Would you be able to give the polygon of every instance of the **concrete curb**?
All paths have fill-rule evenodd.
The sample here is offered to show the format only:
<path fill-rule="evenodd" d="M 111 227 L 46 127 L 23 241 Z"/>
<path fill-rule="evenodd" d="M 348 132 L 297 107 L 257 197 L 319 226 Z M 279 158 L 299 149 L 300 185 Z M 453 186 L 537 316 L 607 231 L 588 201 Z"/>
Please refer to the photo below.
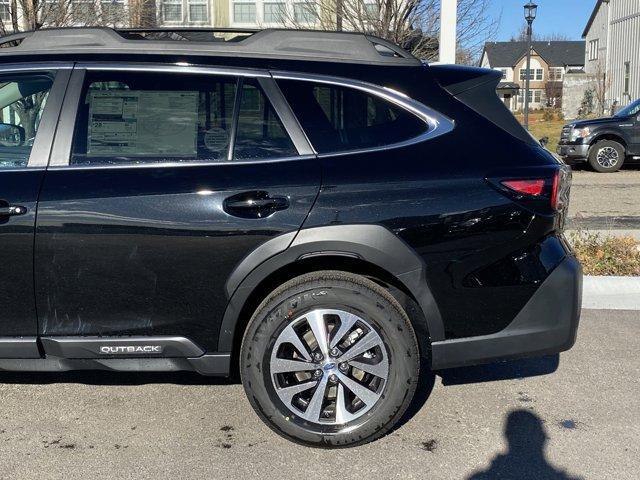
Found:
<path fill-rule="evenodd" d="M 582 308 L 587 309 L 640 310 L 640 277 L 602 276 L 585 276 L 583 283 L 583 291 Z"/>

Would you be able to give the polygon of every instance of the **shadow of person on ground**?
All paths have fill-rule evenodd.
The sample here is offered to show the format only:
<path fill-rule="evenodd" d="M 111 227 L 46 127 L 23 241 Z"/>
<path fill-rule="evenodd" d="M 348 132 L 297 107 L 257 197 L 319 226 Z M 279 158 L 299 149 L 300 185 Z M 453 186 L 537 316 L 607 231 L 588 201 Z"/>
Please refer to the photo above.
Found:
<path fill-rule="evenodd" d="M 541 419 L 530 411 L 522 410 L 511 411 L 507 418 L 504 432 L 508 445 L 508 450 L 506 454 L 500 454 L 495 457 L 487 470 L 475 472 L 467 480 L 577 480 L 582 477 L 575 477 L 568 474 L 564 471 L 556 468 L 547 461 L 545 454 L 545 448 L 548 437 Z"/>

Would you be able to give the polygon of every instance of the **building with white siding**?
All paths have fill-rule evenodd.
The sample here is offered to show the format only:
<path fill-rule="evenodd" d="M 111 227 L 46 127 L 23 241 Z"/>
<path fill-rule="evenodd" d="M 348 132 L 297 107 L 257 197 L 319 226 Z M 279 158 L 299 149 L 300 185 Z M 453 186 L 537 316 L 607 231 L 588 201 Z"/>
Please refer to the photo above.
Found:
<path fill-rule="evenodd" d="M 608 109 L 612 104 L 620 107 L 640 98 L 640 0 L 598 0 L 582 36 L 585 40 L 585 68 L 588 75 L 595 76 L 601 75 L 604 79 L 603 83 L 606 87 L 605 103 Z"/>

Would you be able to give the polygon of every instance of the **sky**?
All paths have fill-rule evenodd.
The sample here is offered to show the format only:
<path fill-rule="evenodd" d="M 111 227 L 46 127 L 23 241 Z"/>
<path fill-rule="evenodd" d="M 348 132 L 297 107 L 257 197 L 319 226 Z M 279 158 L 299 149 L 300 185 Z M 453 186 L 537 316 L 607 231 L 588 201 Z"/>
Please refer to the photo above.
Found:
<path fill-rule="evenodd" d="M 534 31 L 544 35 L 559 33 L 566 35 L 569 39 L 579 40 L 597 0 L 533 0 L 538 6 L 537 17 L 533 24 Z M 524 10 L 523 5 L 529 0 L 490 0 L 491 5 L 490 10 L 491 17 L 496 18 L 502 16 L 495 41 L 506 41 L 517 33 L 524 22 Z"/>

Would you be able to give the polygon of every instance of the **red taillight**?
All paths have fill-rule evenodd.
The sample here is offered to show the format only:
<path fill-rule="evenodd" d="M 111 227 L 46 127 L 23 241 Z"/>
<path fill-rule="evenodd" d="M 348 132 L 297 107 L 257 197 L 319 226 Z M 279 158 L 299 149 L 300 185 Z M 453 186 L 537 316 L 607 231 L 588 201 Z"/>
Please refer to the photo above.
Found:
<path fill-rule="evenodd" d="M 513 191 L 523 195 L 538 196 L 543 195 L 545 184 L 545 179 L 527 179 L 525 180 L 505 180 L 501 181 L 501 184 Z M 557 174 L 554 178 L 554 191 L 556 190 Z M 553 197 L 552 202 L 553 204 Z"/>
<path fill-rule="evenodd" d="M 571 172 L 567 166 L 559 166 L 552 169 L 547 167 L 522 169 L 523 174 L 519 175 L 517 169 L 509 173 L 498 172 L 486 177 L 487 181 L 500 192 L 518 203 L 539 212 L 546 214 L 565 211 L 569 201 L 569 194 L 571 182 Z"/>
<path fill-rule="evenodd" d="M 559 199 L 560 179 L 560 172 L 559 170 L 555 172 L 553 179 L 550 201 L 551 208 L 554 210 L 559 210 L 558 199 Z"/>

